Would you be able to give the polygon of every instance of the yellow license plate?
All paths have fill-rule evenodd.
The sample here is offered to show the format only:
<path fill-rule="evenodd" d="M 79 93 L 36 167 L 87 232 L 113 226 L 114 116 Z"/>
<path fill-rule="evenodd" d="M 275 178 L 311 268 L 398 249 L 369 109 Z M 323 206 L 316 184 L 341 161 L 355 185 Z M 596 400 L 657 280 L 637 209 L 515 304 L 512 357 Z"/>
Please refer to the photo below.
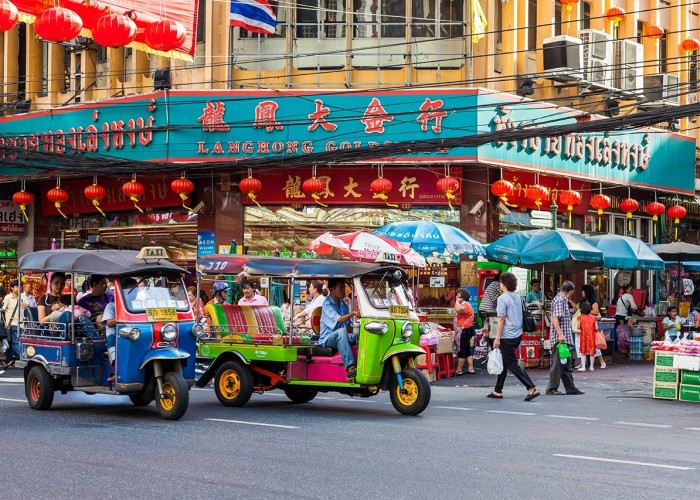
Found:
<path fill-rule="evenodd" d="M 407 318 L 409 315 L 409 306 L 399 306 L 393 305 L 389 307 L 390 318 Z"/>
<path fill-rule="evenodd" d="M 146 310 L 147 320 L 151 322 L 170 321 L 177 321 L 177 312 L 176 308 L 150 308 Z"/>

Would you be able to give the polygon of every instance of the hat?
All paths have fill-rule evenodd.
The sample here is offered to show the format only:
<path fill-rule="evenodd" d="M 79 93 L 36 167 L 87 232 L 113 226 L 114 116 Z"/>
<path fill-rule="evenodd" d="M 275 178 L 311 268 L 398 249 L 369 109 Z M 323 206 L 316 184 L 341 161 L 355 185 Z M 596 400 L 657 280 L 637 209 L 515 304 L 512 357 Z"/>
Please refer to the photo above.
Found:
<path fill-rule="evenodd" d="M 228 284 L 222 281 L 218 281 L 213 284 L 211 291 L 214 293 L 226 291 L 230 290 Z"/>
<path fill-rule="evenodd" d="M 20 286 L 19 285 L 19 280 L 15 279 L 10 282 L 10 287 Z"/>

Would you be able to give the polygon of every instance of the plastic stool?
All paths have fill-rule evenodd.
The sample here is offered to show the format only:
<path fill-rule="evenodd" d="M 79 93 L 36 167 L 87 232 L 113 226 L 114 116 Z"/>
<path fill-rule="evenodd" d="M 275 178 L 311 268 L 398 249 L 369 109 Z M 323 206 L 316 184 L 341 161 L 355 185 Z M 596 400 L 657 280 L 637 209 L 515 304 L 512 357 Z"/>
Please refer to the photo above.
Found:
<path fill-rule="evenodd" d="M 437 379 L 439 367 L 438 363 L 433 363 L 432 358 L 432 354 L 436 354 L 436 361 L 438 361 L 438 356 L 436 352 L 437 346 L 435 345 L 424 345 L 420 346 L 426 353 L 426 364 L 416 364 L 416 369 L 426 369 L 430 372 L 435 374 Z"/>
<path fill-rule="evenodd" d="M 450 351 L 450 353 L 437 354 L 438 370 L 436 374 L 436 379 L 439 380 L 443 378 L 449 378 L 454 377 L 456 372 L 454 362 L 454 355 Z"/>

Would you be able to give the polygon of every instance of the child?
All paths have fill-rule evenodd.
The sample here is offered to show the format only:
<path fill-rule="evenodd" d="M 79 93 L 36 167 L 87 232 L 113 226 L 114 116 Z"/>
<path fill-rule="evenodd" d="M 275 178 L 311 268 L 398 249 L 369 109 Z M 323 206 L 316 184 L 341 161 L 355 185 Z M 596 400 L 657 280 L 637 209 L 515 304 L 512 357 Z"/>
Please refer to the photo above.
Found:
<path fill-rule="evenodd" d="M 681 328 L 681 322 L 678 316 L 678 310 L 676 306 L 670 306 L 667 311 L 667 317 L 663 319 L 662 323 L 665 334 L 665 339 L 670 342 L 675 342 L 680 334 Z"/>
<path fill-rule="evenodd" d="M 581 365 L 578 371 L 586 371 L 586 359 L 590 356 L 590 371 L 594 371 L 594 364 L 596 349 L 596 341 L 595 336 L 598 329 L 596 317 L 591 314 L 592 308 L 590 303 L 583 301 L 578 305 L 581 312 L 579 321 L 580 325 L 580 341 Z"/>

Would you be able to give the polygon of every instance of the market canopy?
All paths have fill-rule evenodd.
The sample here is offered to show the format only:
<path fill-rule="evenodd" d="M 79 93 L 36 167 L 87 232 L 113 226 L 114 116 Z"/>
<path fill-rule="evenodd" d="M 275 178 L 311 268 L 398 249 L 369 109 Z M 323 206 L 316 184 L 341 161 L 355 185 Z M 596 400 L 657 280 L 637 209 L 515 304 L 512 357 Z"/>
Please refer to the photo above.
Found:
<path fill-rule="evenodd" d="M 406 221 L 390 223 L 375 230 L 374 234 L 396 240 L 407 244 L 414 250 L 424 256 L 428 256 L 435 252 L 439 253 L 480 255 L 484 254 L 484 246 L 465 232 L 451 225 L 420 220 L 418 221 Z"/>
<path fill-rule="evenodd" d="M 356 231 L 351 233 L 342 234 L 335 236 L 328 231 L 315 239 L 309 244 L 308 249 L 320 255 L 329 255 L 336 251 L 345 256 L 355 260 L 377 262 L 388 255 L 398 263 L 420 267 L 426 267 L 426 261 L 422 256 L 405 244 L 392 239 L 361 231 Z"/>
<path fill-rule="evenodd" d="M 663 244 L 659 244 L 651 246 L 652 250 L 663 259 L 667 261 L 676 261 L 676 263 L 683 261 L 700 261 L 700 246 L 683 242 L 672 242 L 674 243 Z"/>
<path fill-rule="evenodd" d="M 332 277 L 349 278 L 387 267 L 386 265 L 349 261 L 339 261 L 327 259 L 308 259 L 228 254 L 216 254 L 202 257 L 196 262 L 199 274 L 212 276 L 225 275 L 234 276 L 241 275 L 250 276 L 293 277 L 306 277 L 327 278 Z"/>
<path fill-rule="evenodd" d="M 607 268 L 616 269 L 632 269 L 662 271 L 664 270 L 664 262 L 647 244 L 636 238 L 626 236 L 611 234 L 596 236 L 587 239 L 591 244 L 603 252 L 603 266 Z"/>
<path fill-rule="evenodd" d="M 520 267 L 554 273 L 569 273 L 603 265 L 603 253 L 589 243 L 579 235 L 572 232 L 546 229 L 521 231 L 507 235 L 492 243 L 486 247 L 486 255 L 488 259 L 509 264 Z"/>
<path fill-rule="evenodd" d="M 59 272 L 89 274 L 98 274 L 110 276 L 154 272 L 164 272 L 189 273 L 188 271 L 165 260 L 145 260 L 137 257 L 138 252 L 130 250 L 115 250 L 111 249 L 103 250 L 66 249 L 62 250 L 45 250 L 26 254 L 19 259 L 18 267 L 21 272 Z"/>

